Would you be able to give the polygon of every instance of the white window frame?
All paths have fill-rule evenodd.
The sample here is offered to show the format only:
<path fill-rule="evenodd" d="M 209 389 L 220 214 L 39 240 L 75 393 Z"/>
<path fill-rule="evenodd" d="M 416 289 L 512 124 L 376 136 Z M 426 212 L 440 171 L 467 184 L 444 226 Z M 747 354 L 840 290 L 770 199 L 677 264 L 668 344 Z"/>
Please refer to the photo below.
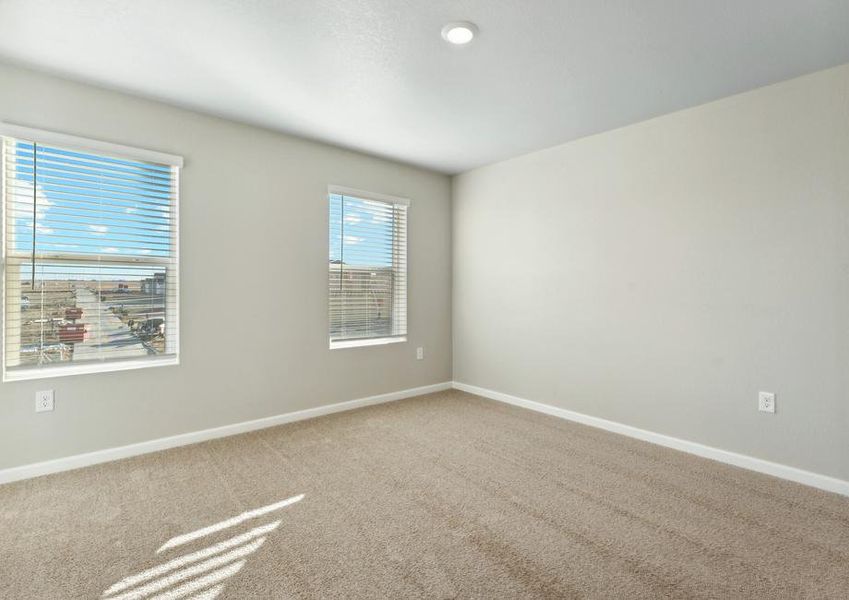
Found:
<path fill-rule="evenodd" d="M 71 361 L 62 366 L 40 367 L 7 370 L 6 361 L 6 324 L 7 312 L 6 271 L 10 262 L 17 261 L 18 257 L 7 257 L 7 231 L 5 197 L 5 153 L 0 153 L 3 158 L 0 162 L 0 239 L 0 278 L 2 285 L 2 326 L 0 330 L 0 358 L 3 382 L 34 380 L 66 376 L 111 372 L 162 366 L 175 366 L 180 364 L 180 275 L 180 175 L 184 162 L 181 156 L 12 124 L 0 121 L 0 137 L 18 138 L 42 144 L 117 158 L 158 163 L 173 167 L 175 195 L 174 204 L 175 220 L 172 238 L 173 259 L 162 259 L 162 263 L 167 265 L 167 273 L 172 274 L 177 282 L 173 315 L 167 315 L 166 327 L 175 332 L 173 339 L 173 352 L 169 351 L 168 356 L 88 362 L 76 364 Z M 127 264 L 152 264 L 160 261 L 152 259 L 126 259 L 120 262 Z M 47 259 L 74 260 L 74 255 L 62 254 L 57 256 L 43 255 Z M 92 256 L 88 255 L 84 259 L 89 262 Z"/>
<path fill-rule="evenodd" d="M 408 198 L 358 189 L 350 187 L 330 184 L 327 189 L 327 193 L 324 199 L 326 210 L 329 205 L 331 195 L 349 196 L 360 199 L 406 206 L 408 211 L 406 222 L 406 241 L 405 292 L 404 296 L 406 321 L 406 333 L 398 336 L 390 336 L 373 338 L 349 339 L 333 341 L 329 336 L 330 325 L 328 313 L 328 321 L 326 329 L 328 333 L 329 350 L 379 346 L 407 342 L 409 333 L 409 300 L 408 296 L 409 284 L 409 211 L 411 203 Z M 328 295 L 325 305 L 329 307 L 330 299 Z M 329 233 L 329 223 L 325 230 Z M 393 306 L 393 313 L 397 310 Z"/>

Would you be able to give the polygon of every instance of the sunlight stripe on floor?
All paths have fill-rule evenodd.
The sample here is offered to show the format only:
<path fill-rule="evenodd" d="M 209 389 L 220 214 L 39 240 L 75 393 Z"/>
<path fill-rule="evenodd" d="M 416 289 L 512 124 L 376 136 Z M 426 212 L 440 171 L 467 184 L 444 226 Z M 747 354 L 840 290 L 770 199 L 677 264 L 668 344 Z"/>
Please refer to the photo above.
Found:
<path fill-rule="evenodd" d="M 213 600 L 223 591 L 224 585 L 220 584 L 216 586 L 207 590 L 201 592 L 188 598 L 187 600 Z"/>
<path fill-rule="evenodd" d="M 278 527 L 282 521 L 278 520 L 271 523 L 253 529 L 247 532 L 218 543 L 214 545 L 170 561 L 157 566 L 127 577 L 116 583 L 104 592 L 103 596 L 108 596 L 122 591 L 148 580 L 159 576 L 189 564 L 209 557 L 247 542 L 255 538 L 266 535 Z"/>
<path fill-rule="evenodd" d="M 166 576 L 116 596 L 109 596 L 109 600 L 139 600 L 159 591 L 183 581 L 230 563 L 234 560 L 247 557 L 259 548 L 264 542 L 266 538 L 262 537 L 250 543 L 187 568 L 172 573 Z"/>
<path fill-rule="evenodd" d="M 304 498 L 304 493 L 279 502 L 245 512 L 237 516 L 195 531 L 171 538 L 156 551 L 158 553 L 192 541 L 205 536 L 239 524 L 245 521 L 267 514 L 298 502 Z"/>
<path fill-rule="evenodd" d="M 214 585 L 236 574 L 245 565 L 246 561 L 242 560 L 226 567 L 202 577 L 186 583 L 178 587 L 151 598 L 149 600 L 177 600 L 184 597 Z"/>

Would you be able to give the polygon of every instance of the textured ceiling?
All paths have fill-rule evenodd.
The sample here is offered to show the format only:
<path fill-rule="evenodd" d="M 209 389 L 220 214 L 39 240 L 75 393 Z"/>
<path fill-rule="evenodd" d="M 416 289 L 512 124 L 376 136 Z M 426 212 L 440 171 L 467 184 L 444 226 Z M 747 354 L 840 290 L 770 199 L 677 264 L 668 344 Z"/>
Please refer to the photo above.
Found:
<path fill-rule="evenodd" d="M 175 104 L 452 173 L 613 128 L 849 61 L 849 0 L 178 0 L 0 0 L 0 59 Z M 453 20 L 471 20 L 480 27 L 479 37 L 468 47 L 450 47 L 440 37 L 441 26 Z"/>

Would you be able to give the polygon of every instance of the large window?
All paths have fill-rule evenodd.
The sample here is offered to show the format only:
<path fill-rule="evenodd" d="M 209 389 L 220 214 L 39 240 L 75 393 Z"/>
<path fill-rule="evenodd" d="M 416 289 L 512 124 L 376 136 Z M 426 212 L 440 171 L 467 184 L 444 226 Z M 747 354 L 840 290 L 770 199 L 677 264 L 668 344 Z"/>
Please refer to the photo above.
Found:
<path fill-rule="evenodd" d="M 409 202 L 404 199 L 332 186 L 329 191 L 329 329 L 330 347 L 334 348 L 406 341 L 407 327 L 407 211 Z"/>
<path fill-rule="evenodd" d="M 2 124 L 3 284 L 3 380 L 22 379 L 178 363 L 178 286 L 177 223 L 179 157 Z"/>

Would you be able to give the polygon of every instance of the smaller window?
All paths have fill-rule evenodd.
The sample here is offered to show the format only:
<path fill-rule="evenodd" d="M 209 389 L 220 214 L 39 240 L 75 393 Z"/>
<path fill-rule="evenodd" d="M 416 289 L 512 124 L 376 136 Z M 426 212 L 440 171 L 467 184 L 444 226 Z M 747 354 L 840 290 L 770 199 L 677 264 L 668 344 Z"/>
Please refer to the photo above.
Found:
<path fill-rule="evenodd" d="M 384 195 L 331 186 L 329 190 L 329 336 L 330 348 L 340 348 L 406 341 L 407 327 L 407 222 L 408 200 Z"/>

